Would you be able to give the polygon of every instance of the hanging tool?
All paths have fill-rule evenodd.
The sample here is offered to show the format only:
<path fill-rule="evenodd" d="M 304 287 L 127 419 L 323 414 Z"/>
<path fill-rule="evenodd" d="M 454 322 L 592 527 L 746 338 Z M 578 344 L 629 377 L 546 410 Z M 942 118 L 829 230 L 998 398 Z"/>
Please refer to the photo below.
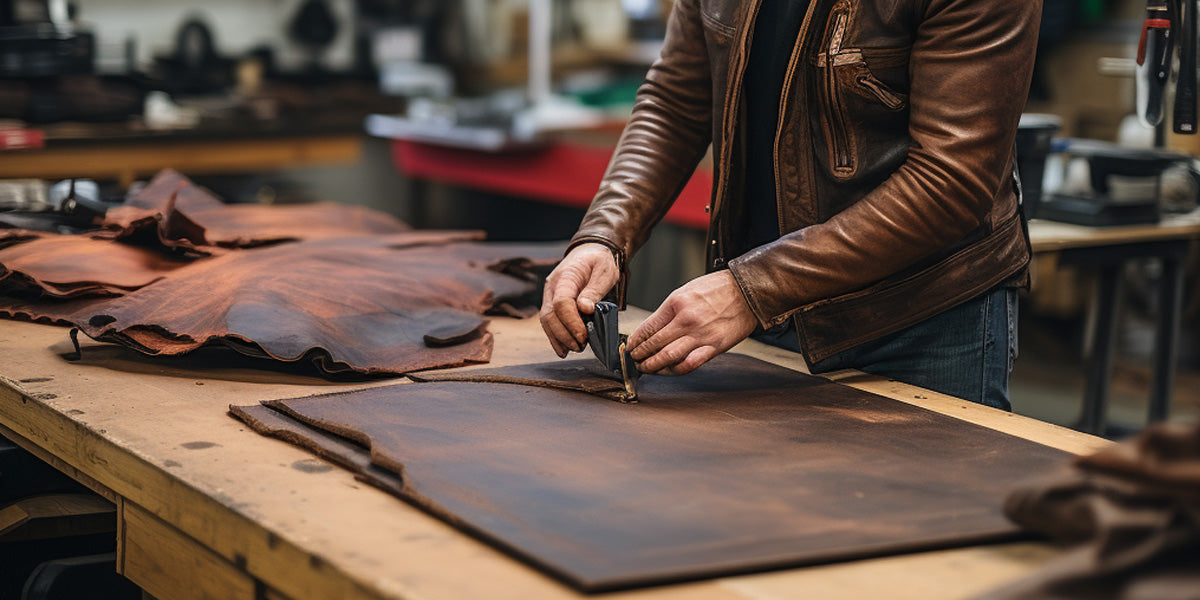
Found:
<path fill-rule="evenodd" d="M 612 302 L 602 301 L 596 304 L 591 319 L 587 324 L 588 344 L 605 369 L 621 377 L 625 387 L 622 402 L 637 402 L 636 381 L 641 374 L 626 348 L 628 336 L 618 333 L 618 306 Z"/>
<path fill-rule="evenodd" d="M 1196 0 L 1170 0 L 1172 11 L 1171 19 L 1177 26 L 1176 30 L 1179 40 L 1179 70 L 1173 110 L 1173 131 L 1178 134 L 1195 134 L 1197 130 L 1197 90 L 1198 86 L 1197 59 L 1197 7 Z"/>
<path fill-rule="evenodd" d="M 1143 25 L 1137 53 L 1137 111 L 1142 123 L 1152 128 L 1162 122 L 1163 114 L 1165 89 L 1170 76 L 1173 56 L 1173 39 L 1172 14 L 1167 0 L 1147 0 L 1147 15 Z M 1170 0 L 1177 3 L 1182 0 Z"/>

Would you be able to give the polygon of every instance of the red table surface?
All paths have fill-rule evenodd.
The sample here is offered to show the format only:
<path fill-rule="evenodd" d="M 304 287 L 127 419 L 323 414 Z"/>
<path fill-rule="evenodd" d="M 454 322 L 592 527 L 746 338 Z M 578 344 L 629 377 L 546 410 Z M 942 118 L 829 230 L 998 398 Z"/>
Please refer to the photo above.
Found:
<path fill-rule="evenodd" d="M 611 157 L 612 149 L 562 141 L 537 149 L 500 153 L 482 152 L 401 140 L 393 142 L 393 160 L 397 168 L 407 176 L 467 188 L 526 198 L 579 208 L 588 208 Z M 702 168 L 696 171 L 664 218 L 665 222 L 706 230 L 709 220 L 705 208 L 709 201 L 713 172 Z"/>

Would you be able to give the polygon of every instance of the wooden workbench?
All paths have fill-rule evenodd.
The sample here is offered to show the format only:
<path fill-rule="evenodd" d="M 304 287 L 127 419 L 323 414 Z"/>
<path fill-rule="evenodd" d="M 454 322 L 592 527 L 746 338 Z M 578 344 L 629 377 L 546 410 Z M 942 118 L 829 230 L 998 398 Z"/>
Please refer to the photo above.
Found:
<path fill-rule="evenodd" d="M 99 492 L 118 506 L 118 570 L 160 600 L 179 598 L 247 599 L 258 598 L 400 598 L 430 600 L 462 598 L 573 598 L 579 595 L 546 576 L 389 495 L 354 480 L 351 474 L 284 442 L 260 436 L 225 414 L 227 405 L 393 383 L 338 384 L 257 362 L 254 369 L 232 353 L 214 351 L 183 359 L 151 359 L 114 346 L 86 342 L 79 362 L 68 362 L 61 356 L 73 350 L 64 328 L 0 320 L 0 433 Z M 799 597 L 846 598 L 960 598 L 1028 573 L 1057 552 L 1045 544 L 1021 543 L 935 552 L 715 580 L 611 595 L 623 598 L 740 600 Z M 843 372 L 836 377 L 854 386 L 1076 453 L 1094 451 L 1108 443 L 1091 436 L 859 373 Z M 497 319 L 491 326 L 497 343 L 493 366 L 554 359 L 536 320 Z M 800 362 L 789 353 L 748 341 L 735 350 L 793 368 Z"/>
<path fill-rule="evenodd" d="M 165 168 L 172 168 L 191 175 L 254 173 L 312 165 L 336 165 L 357 163 L 361 158 L 363 138 L 358 120 L 346 125 L 297 127 L 267 126 L 219 127 L 158 131 L 111 125 L 50 126 L 44 148 L 0 151 L 0 179 L 44 179 L 89 178 L 118 181 L 125 188 L 139 178 L 146 178 Z"/>
<path fill-rule="evenodd" d="M 1162 270 L 1156 279 L 1158 304 L 1155 316 L 1154 362 L 1147 420 L 1151 422 L 1166 420 L 1169 416 L 1182 326 L 1186 261 L 1200 235 L 1200 208 L 1187 214 L 1169 217 L 1156 224 L 1101 227 L 1083 226 L 1035 219 L 1029 222 L 1029 233 L 1034 256 L 1035 292 L 1038 271 L 1055 271 L 1058 265 L 1077 265 L 1096 270 L 1097 278 L 1093 300 L 1095 309 L 1094 334 L 1090 336 L 1091 346 L 1087 352 L 1087 377 L 1080 416 L 1073 427 L 1089 433 L 1121 435 L 1126 432 L 1123 428 L 1111 429 L 1108 423 L 1108 399 L 1112 367 L 1116 351 L 1120 293 L 1124 268 L 1131 260 L 1156 259 Z"/>

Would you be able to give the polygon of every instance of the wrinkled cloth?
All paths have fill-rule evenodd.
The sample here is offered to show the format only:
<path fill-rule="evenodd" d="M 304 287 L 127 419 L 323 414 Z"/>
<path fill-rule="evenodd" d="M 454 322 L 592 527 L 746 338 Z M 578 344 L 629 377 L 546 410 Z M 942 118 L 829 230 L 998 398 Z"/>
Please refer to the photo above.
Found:
<path fill-rule="evenodd" d="M 1020 525 L 1062 543 L 1075 545 L 1074 549 L 1035 574 L 982 597 L 991 600 L 1014 599 L 1078 600 L 1200 600 L 1200 425 L 1191 426 L 1162 424 L 1152 426 L 1132 440 L 1075 461 L 1073 467 L 1046 479 L 1038 480 L 1012 493 L 1006 503 L 1006 513 Z"/>
<path fill-rule="evenodd" d="M 94 239 L 85 236 L 44 233 L 28 236 L 17 233 L 0 232 L 0 294 L 46 295 L 55 298 L 69 298 L 87 296 L 117 296 L 149 285 L 190 262 L 147 248 Z"/>
<path fill-rule="evenodd" d="M 291 205 L 227 205 L 209 191 L 196 185 L 183 175 L 173 170 L 163 170 L 121 206 L 110 209 L 103 220 L 101 237 L 116 239 L 151 236 L 164 246 L 199 254 L 217 254 L 227 249 L 252 247 L 290 241 L 400 233 L 411 229 L 408 225 L 387 214 L 365 207 L 326 203 Z"/>
<path fill-rule="evenodd" d="M 187 265 L 163 280 L 118 298 L 90 304 L 70 315 L 24 306 L 25 318 L 68 321 L 96 340 L 118 343 L 150 355 L 180 355 L 207 345 L 222 345 L 247 355 L 286 361 L 311 360 L 324 373 L 400 374 L 418 370 L 488 361 L 493 344 L 483 315 L 500 302 L 525 296 L 538 287 L 535 278 L 521 274 L 522 266 L 553 263 L 561 253 L 560 244 L 518 245 L 468 243 L 481 235 L 475 232 L 412 232 L 404 234 L 301 242 L 233 252 Z"/>

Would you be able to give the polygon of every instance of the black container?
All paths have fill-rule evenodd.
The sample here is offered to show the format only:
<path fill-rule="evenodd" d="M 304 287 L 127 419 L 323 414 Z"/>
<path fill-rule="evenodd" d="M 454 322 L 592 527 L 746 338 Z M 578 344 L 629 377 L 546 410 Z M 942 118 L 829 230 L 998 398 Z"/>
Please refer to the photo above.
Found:
<path fill-rule="evenodd" d="M 1021 116 L 1016 139 L 1018 170 L 1020 176 L 1022 189 L 1022 208 L 1026 219 L 1034 218 L 1041 203 L 1043 192 L 1043 182 L 1047 158 L 1050 152 L 1052 138 L 1062 129 L 1062 119 L 1056 116 L 1047 114 L 1026 113 Z"/>

